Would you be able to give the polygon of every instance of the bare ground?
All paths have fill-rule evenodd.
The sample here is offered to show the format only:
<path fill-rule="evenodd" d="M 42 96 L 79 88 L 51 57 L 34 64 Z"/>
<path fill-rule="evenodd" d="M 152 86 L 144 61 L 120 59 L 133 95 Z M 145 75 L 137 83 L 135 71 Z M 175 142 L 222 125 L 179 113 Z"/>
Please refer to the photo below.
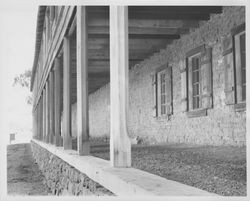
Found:
<path fill-rule="evenodd" d="M 44 178 L 42 174 L 37 165 L 32 157 L 31 148 L 30 143 L 25 143 L 27 144 L 22 144 L 8 145 L 7 150 L 7 189 L 9 195 L 48 195 L 49 193 L 48 188 L 43 184 Z"/>
<path fill-rule="evenodd" d="M 173 180 L 221 195 L 228 196 L 246 196 L 246 147 L 239 147 L 223 146 L 219 147 L 211 146 L 193 146 L 180 144 L 178 145 L 160 145 L 148 146 L 138 145 L 132 147 L 132 166 L 139 169 Z M 43 183 L 44 178 L 34 161 L 31 154 L 30 144 L 18 144 L 8 146 L 8 193 L 11 195 L 46 195 L 50 193 L 47 188 Z M 109 145 L 107 144 L 100 143 L 91 145 L 91 155 L 109 160 Z"/>
<path fill-rule="evenodd" d="M 173 180 L 224 196 L 246 196 L 246 147 L 240 147 L 222 146 L 218 147 L 212 146 L 193 146 L 180 144 L 178 145 L 168 145 L 147 146 L 136 146 L 132 147 L 132 166 L 139 169 Z M 109 160 L 109 148 L 102 145 L 100 147 L 96 146 L 92 151 L 92 155 Z"/>

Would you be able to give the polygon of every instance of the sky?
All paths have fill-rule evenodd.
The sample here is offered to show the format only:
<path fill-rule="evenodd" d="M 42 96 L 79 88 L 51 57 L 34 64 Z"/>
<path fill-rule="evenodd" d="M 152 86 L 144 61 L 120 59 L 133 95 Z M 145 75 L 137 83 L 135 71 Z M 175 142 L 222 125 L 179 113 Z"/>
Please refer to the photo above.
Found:
<path fill-rule="evenodd" d="M 33 64 L 35 45 L 35 41 L 36 23 L 38 7 L 33 4 L 14 4 L 10 2 L 9 4 L 0 4 L 0 77 L 0 83 L 1 97 L 0 101 L 1 109 L 1 123 L 5 125 L 1 126 L 4 131 L 5 140 L 9 133 L 18 131 L 22 133 L 22 131 L 27 134 L 31 133 L 32 123 L 31 106 L 26 104 L 26 98 L 30 93 L 29 89 L 18 86 L 13 87 L 13 83 L 14 77 L 26 70 L 31 69 Z"/>

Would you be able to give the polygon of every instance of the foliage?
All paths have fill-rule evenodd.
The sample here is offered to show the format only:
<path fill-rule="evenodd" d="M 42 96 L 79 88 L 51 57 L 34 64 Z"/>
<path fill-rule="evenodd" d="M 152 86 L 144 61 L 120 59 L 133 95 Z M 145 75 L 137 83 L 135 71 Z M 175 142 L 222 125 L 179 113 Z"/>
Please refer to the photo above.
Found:
<path fill-rule="evenodd" d="M 31 70 L 25 70 L 25 72 L 18 75 L 14 78 L 13 86 L 19 85 L 20 86 L 28 89 L 29 91 L 30 85 L 30 84 L 32 72 Z M 32 105 L 32 102 L 33 100 L 31 95 L 30 95 L 26 97 L 26 101 L 28 105 Z"/>
<path fill-rule="evenodd" d="M 14 78 L 14 81 L 13 86 L 20 85 L 20 86 L 29 88 L 30 87 L 31 73 L 32 75 L 31 70 L 25 70 L 25 72 L 20 74 Z"/>

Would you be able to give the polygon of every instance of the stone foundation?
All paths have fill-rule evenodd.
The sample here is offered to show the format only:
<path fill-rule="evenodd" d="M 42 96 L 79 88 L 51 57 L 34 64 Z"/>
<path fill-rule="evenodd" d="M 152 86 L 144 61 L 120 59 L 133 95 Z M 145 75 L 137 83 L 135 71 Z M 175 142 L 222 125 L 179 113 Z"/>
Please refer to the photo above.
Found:
<path fill-rule="evenodd" d="M 45 177 L 45 182 L 48 187 L 53 195 L 93 195 L 97 196 L 106 195 L 114 195 L 114 194 L 99 184 L 90 179 L 88 176 L 80 172 L 79 171 L 45 149 L 36 144 L 32 142 L 31 146 L 34 158 Z"/>

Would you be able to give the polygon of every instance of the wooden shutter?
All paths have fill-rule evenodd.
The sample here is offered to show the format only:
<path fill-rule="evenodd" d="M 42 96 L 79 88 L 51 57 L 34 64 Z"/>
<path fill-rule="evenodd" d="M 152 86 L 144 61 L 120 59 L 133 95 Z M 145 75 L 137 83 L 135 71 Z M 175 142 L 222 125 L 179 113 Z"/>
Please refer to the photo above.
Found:
<path fill-rule="evenodd" d="M 237 103 L 242 102 L 242 96 L 243 98 L 242 89 L 242 80 L 244 75 L 245 77 L 245 74 L 243 74 L 242 67 L 242 59 L 244 59 L 245 58 L 241 58 L 241 54 L 242 50 L 244 44 L 242 43 L 243 41 L 240 40 L 241 36 L 244 36 L 244 34 L 239 34 L 234 36 L 235 52 L 235 63 L 236 81 L 236 93 L 237 91 L 236 97 Z M 245 39 L 244 41 L 245 44 Z"/>
<path fill-rule="evenodd" d="M 173 68 L 169 67 L 166 70 L 166 113 L 167 115 L 171 115 L 173 113 L 172 100 L 173 100 L 172 95 L 172 69 Z"/>
<path fill-rule="evenodd" d="M 182 112 L 186 112 L 187 110 L 187 69 L 185 64 L 184 63 L 184 68 L 180 71 L 181 75 L 181 106 Z"/>
<path fill-rule="evenodd" d="M 233 53 L 232 36 L 225 38 L 222 43 L 222 47 L 223 51 L 222 55 L 223 55 L 224 70 L 225 88 L 225 94 L 226 98 L 225 103 L 228 104 L 234 104 L 235 102 L 235 96 L 234 77 L 234 68 L 233 57 Z"/>
<path fill-rule="evenodd" d="M 191 58 L 187 58 L 186 62 L 187 64 L 188 76 L 187 80 L 188 78 L 188 109 L 189 111 L 193 109 L 193 93 L 192 78 L 192 60 Z"/>
<path fill-rule="evenodd" d="M 158 113 L 157 115 L 157 109 L 158 111 L 157 106 L 157 74 L 153 74 L 152 76 L 152 80 L 153 96 L 153 108 L 152 106 L 153 117 L 157 117 Z"/>
<path fill-rule="evenodd" d="M 212 108 L 212 48 L 206 48 L 204 52 L 202 52 L 201 57 L 201 78 L 202 96 L 202 108 Z"/>

